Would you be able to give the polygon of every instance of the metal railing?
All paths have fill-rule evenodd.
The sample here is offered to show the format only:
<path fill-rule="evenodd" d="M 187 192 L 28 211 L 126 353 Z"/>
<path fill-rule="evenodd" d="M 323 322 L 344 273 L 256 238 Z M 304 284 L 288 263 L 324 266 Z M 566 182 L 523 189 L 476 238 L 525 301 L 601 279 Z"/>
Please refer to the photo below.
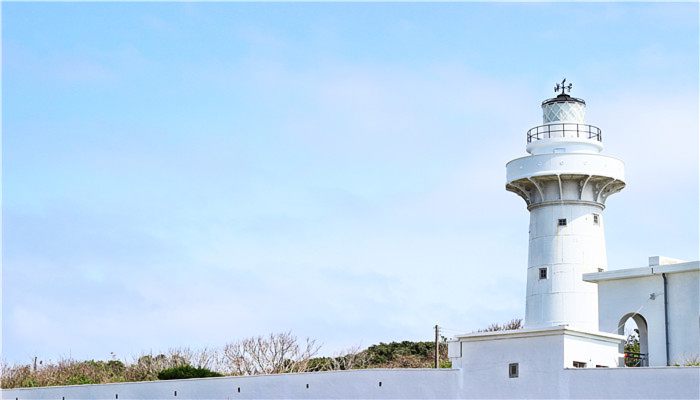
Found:
<path fill-rule="evenodd" d="M 527 143 L 531 143 L 533 140 L 537 140 L 553 138 L 575 138 L 594 139 L 598 141 L 602 141 L 602 132 L 600 128 L 591 125 L 574 123 L 555 123 L 535 127 L 527 131 Z"/>
<path fill-rule="evenodd" d="M 648 354 L 644 353 L 626 352 L 624 354 L 624 363 L 626 367 L 643 367 L 648 366 Z"/>

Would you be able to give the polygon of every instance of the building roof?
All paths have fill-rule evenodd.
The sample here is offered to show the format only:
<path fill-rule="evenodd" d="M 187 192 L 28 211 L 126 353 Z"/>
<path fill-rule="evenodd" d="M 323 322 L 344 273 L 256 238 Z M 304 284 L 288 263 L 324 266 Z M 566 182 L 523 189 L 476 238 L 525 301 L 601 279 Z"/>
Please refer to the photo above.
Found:
<path fill-rule="evenodd" d="M 538 336 L 567 335 L 592 338 L 600 340 L 624 340 L 624 336 L 605 332 L 589 331 L 570 327 L 566 325 L 558 325 L 560 326 L 524 328 L 514 330 L 479 332 L 469 333 L 455 336 L 455 339 L 461 341 L 470 341 L 493 340 L 521 338 Z"/>
<path fill-rule="evenodd" d="M 655 275 L 659 275 L 664 273 L 669 274 L 696 271 L 700 272 L 700 261 L 692 261 L 686 262 L 672 264 L 658 265 L 646 267 L 624 269 L 593 273 L 583 274 L 583 280 L 589 282 L 595 282 L 615 280 L 636 278 Z"/>
<path fill-rule="evenodd" d="M 584 100 L 579 98 L 573 97 L 566 94 L 559 94 L 559 95 L 553 98 L 548 99 L 542 102 L 542 106 L 553 103 L 562 102 L 576 102 L 581 103 L 585 105 L 586 104 Z"/>

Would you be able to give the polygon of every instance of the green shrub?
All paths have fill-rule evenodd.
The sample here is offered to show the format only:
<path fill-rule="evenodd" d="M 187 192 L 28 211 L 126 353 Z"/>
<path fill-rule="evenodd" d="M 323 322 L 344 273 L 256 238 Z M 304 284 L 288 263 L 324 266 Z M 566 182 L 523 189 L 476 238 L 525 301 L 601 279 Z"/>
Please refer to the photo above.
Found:
<path fill-rule="evenodd" d="M 333 359 L 329 357 L 316 357 L 309 359 L 308 365 L 308 371 L 311 372 L 326 371 L 332 369 L 332 363 Z"/>
<path fill-rule="evenodd" d="M 68 377 L 66 381 L 61 384 L 72 385 L 95 384 L 99 383 L 101 383 L 88 377 L 83 375 L 75 375 L 77 376 L 72 376 Z"/>
<path fill-rule="evenodd" d="M 190 365 L 181 366 L 165 369 L 158 373 L 158 380 L 184 379 L 195 378 L 216 377 L 224 376 L 223 375 L 205 368 L 197 368 Z"/>

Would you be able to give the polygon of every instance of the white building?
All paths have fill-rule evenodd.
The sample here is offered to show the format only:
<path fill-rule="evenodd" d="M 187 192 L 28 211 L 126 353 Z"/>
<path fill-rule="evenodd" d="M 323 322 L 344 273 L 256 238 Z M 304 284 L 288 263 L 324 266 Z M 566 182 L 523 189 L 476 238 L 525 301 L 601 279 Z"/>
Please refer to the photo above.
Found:
<path fill-rule="evenodd" d="M 585 123 L 585 101 L 567 95 L 562 81 L 562 93 L 542 103 L 544 124 L 528 131 L 526 150 L 530 155 L 508 162 L 506 188 L 524 199 L 530 214 L 525 327 L 519 330 L 459 335 L 448 344 L 452 369 L 380 369 L 258 376 L 2 390 L 3 399 L 59 399 L 200 398 L 215 399 L 260 398 L 680 398 L 700 399 L 700 367 L 675 366 L 697 359 L 700 354 L 700 263 L 651 256 L 648 267 L 608 271 L 604 234 L 604 213 L 606 198 L 624 188 L 624 164 L 618 159 L 602 155 L 602 135 L 600 129 Z M 635 321 L 640 332 L 641 367 L 624 367 L 624 324 L 630 318 Z"/>
<path fill-rule="evenodd" d="M 700 289 L 700 265 L 698 261 L 690 262 L 662 257 L 650 257 L 648 267 L 618 270 L 584 275 L 583 280 L 590 282 L 597 283 L 599 295 L 599 324 L 601 331 L 622 334 L 626 320 L 632 317 L 639 330 L 640 351 L 644 357 L 640 360 L 643 365 L 654 366 L 683 365 L 693 361 L 700 362 L 700 313 L 699 309 Z"/>

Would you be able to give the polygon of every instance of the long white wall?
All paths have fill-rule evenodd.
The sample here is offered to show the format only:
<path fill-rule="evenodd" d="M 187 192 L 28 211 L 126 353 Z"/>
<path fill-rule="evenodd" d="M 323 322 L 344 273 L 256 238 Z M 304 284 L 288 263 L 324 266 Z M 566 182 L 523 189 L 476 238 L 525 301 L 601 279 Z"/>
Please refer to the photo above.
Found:
<path fill-rule="evenodd" d="M 561 390 L 558 398 L 582 399 L 700 399 L 700 368 L 694 367 L 650 367 L 648 368 L 618 368 L 566 369 L 561 376 Z"/>
<path fill-rule="evenodd" d="M 498 376 L 462 370 L 450 369 L 437 370 L 427 369 L 362 370 L 244 377 L 232 377 L 163 381 L 2 390 L 2 399 L 51 399 L 55 400 L 94 399 L 248 399 L 256 398 L 275 399 L 396 399 L 419 398 L 426 399 L 475 398 L 555 398 L 568 399 L 573 398 L 696 399 L 700 398 L 700 367 L 657 367 L 653 368 L 597 368 L 542 370 L 526 371 L 517 379 L 504 379 L 502 368 L 498 368 Z M 503 380 L 509 380 L 512 385 L 504 385 Z"/>
<path fill-rule="evenodd" d="M 56 400 L 91 399 L 235 399 L 273 398 L 296 399 L 344 398 L 349 399 L 452 398 L 458 397 L 459 370 L 447 369 L 372 369 L 360 370 L 239 377 L 231 377 L 92 385 L 67 386 L 27 389 L 2 390 L 2 399 L 52 399 Z"/>

